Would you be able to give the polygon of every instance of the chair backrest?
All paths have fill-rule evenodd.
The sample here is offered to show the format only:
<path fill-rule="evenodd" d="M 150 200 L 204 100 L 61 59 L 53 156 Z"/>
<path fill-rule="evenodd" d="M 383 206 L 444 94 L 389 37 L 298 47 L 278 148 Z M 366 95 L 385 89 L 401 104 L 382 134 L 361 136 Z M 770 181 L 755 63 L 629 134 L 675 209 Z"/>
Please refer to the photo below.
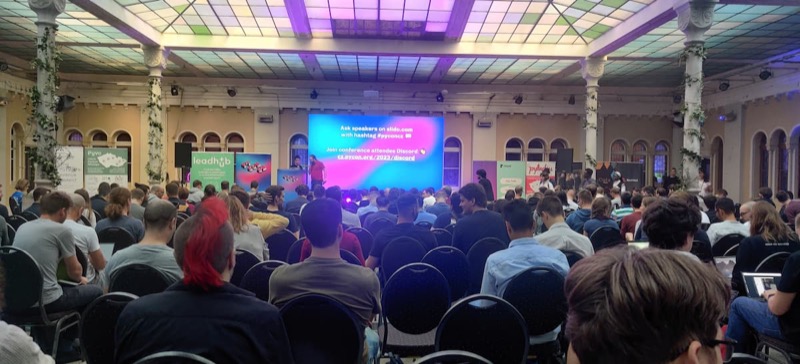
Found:
<path fill-rule="evenodd" d="M 755 270 L 756 273 L 781 273 L 786 261 L 791 254 L 792 253 L 786 252 L 778 252 L 770 255 L 761 261 L 758 265 Z"/>
<path fill-rule="evenodd" d="M 517 309 L 526 321 L 528 334 L 532 336 L 542 335 L 555 329 L 565 321 L 567 312 L 567 305 L 564 287 L 565 277 L 557 271 L 548 267 L 532 267 L 521 272 L 512 278 L 508 284 L 503 294 L 503 298 Z"/>
<path fill-rule="evenodd" d="M 469 286 L 469 263 L 465 254 L 455 247 L 449 246 L 440 246 L 433 249 L 426 254 L 422 260 L 422 263 L 430 264 L 442 273 L 447 280 L 450 288 L 450 294 L 451 300 L 456 300 L 462 298 L 465 294 Z"/>
<path fill-rule="evenodd" d="M 87 364 L 101 364 L 114 362 L 114 355 L 115 341 L 114 336 L 116 324 L 121 313 L 128 303 L 138 298 L 132 294 L 120 292 L 113 292 L 99 297 L 89 304 L 81 315 L 80 328 L 80 342 L 82 350 L 85 354 Z"/>
<path fill-rule="evenodd" d="M 32 256 L 26 252 L 18 248 L 10 246 L 0 247 L 0 259 L 3 263 L 5 271 L 6 283 L 4 291 L 6 305 L 3 309 L 8 312 L 20 312 L 28 309 L 38 302 L 40 307 L 43 288 L 43 277 L 39 266 Z"/>
<path fill-rule="evenodd" d="M 455 225 L 456 225 L 455 223 L 451 223 L 451 224 L 446 226 L 445 229 L 446 230 L 452 235 L 454 234 Z"/>
<path fill-rule="evenodd" d="M 437 246 L 441 247 L 442 246 L 452 246 L 452 242 L 453 238 L 452 234 L 446 229 L 441 229 L 435 228 L 431 230 L 437 242 Z"/>
<path fill-rule="evenodd" d="M 415 361 L 415 364 L 488 364 L 492 364 L 489 360 L 479 355 L 465 351 L 459 350 L 446 350 L 427 355 Z"/>
<path fill-rule="evenodd" d="M 184 216 L 180 215 L 179 214 L 176 218 L 176 229 L 178 226 L 179 228 L 181 224 L 186 221 L 186 218 Z"/>
<path fill-rule="evenodd" d="M 466 255 L 469 265 L 469 285 L 467 294 L 479 293 L 483 277 L 486 262 L 489 256 L 496 252 L 507 248 L 507 244 L 499 239 L 492 237 L 488 237 L 479 240 L 470 248 Z"/>
<path fill-rule="evenodd" d="M 382 315 L 393 327 L 404 333 L 416 335 L 429 332 L 434 329 L 450 306 L 450 290 L 446 278 L 433 266 L 423 263 L 413 263 L 404 266 L 391 276 L 385 286 L 382 293 Z"/>
<path fill-rule="evenodd" d="M 168 288 L 171 283 L 158 269 L 144 264 L 129 264 L 119 268 L 111 274 L 109 288 L 109 292 L 124 292 L 133 294 L 140 297 L 151 294 L 162 292 Z"/>
<path fill-rule="evenodd" d="M 135 237 L 128 231 L 119 227 L 109 227 L 98 232 L 98 239 L 100 243 L 114 243 L 113 253 L 126 248 L 136 243 Z"/>
<path fill-rule="evenodd" d="M 272 273 L 277 267 L 288 264 L 284 262 L 273 260 L 261 262 L 251 267 L 245 274 L 239 283 L 239 287 L 255 294 L 261 300 L 268 302 L 269 298 L 269 281 Z"/>
<path fill-rule="evenodd" d="M 709 242 L 701 240 L 694 240 L 690 252 L 699 258 L 702 262 L 709 263 L 713 263 L 714 259 L 714 256 Z"/>
<path fill-rule="evenodd" d="M 378 233 L 384 229 L 391 227 L 395 225 L 395 223 L 388 219 L 383 218 L 379 218 L 371 222 L 369 226 L 366 227 L 369 232 L 374 236 L 377 236 Z"/>
<path fill-rule="evenodd" d="M 355 265 L 362 266 L 361 262 L 356 255 L 351 252 L 346 250 L 340 249 L 340 257 L 347 262 Z"/>
<path fill-rule="evenodd" d="M 177 351 L 170 351 L 166 352 L 156 353 L 136 361 L 134 364 L 215 364 L 214 362 L 196 354 Z"/>
<path fill-rule="evenodd" d="M 293 299 L 285 304 L 280 311 L 291 347 L 295 362 L 299 364 L 310 363 L 352 364 L 360 362 L 364 340 L 364 325 L 360 323 L 358 318 L 346 306 L 332 298 L 316 294 L 308 294 Z"/>
<path fill-rule="evenodd" d="M 362 214 L 359 218 L 362 225 L 363 226 L 365 222 L 366 218 L 372 214 L 374 214 L 374 212 L 369 212 Z"/>
<path fill-rule="evenodd" d="M 562 253 L 564 253 L 566 257 L 570 267 L 571 267 L 576 263 L 582 259 L 583 259 L 583 256 L 573 251 L 563 251 L 562 249 Z"/>
<path fill-rule="evenodd" d="M 104 216 L 105 215 L 101 215 L 98 211 L 93 209 L 92 211 L 95 217 L 95 221 L 96 221 L 100 222 L 98 221 L 102 220 L 102 216 Z"/>
<path fill-rule="evenodd" d="M 714 256 L 734 256 L 738 248 L 739 243 L 746 237 L 740 234 L 729 234 L 720 238 L 712 247 L 712 252 Z"/>
<path fill-rule="evenodd" d="M 183 212 L 179 212 L 177 215 L 177 217 L 181 217 L 185 220 L 189 219 L 190 217 L 187 213 Z"/>
<path fill-rule="evenodd" d="M 265 239 L 269 252 L 270 260 L 278 260 L 286 262 L 290 248 L 297 239 L 291 231 L 284 229 L 284 230 L 270 236 Z"/>
<path fill-rule="evenodd" d="M 7 245 L 13 245 L 13 243 L 15 239 L 16 232 L 15 228 L 10 225 L 7 225 L 7 232 L 9 239 L 9 244 Z"/>
<path fill-rule="evenodd" d="M 300 262 L 302 250 L 303 243 L 306 239 L 299 239 L 294 241 L 290 247 L 287 254 L 286 259 L 286 263 L 292 264 Z M 272 253 L 270 250 L 270 257 Z"/>
<path fill-rule="evenodd" d="M 415 239 L 410 237 L 402 236 L 391 240 L 385 247 L 380 260 L 380 274 L 386 282 L 397 270 L 406 265 L 412 263 L 420 262 L 427 252 L 420 242 Z"/>
<path fill-rule="evenodd" d="M 24 218 L 29 222 L 35 220 L 39 218 L 39 216 L 29 211 L 24 211 L 19 215 Z"/>
<path fill-rule="evenodd" d="M 625 243 L 624 239 L 622 238 L 618 229 L 613 228 L 609 226 L 605 226 L 596 230 L 591 234 L 590 239 L 591 242 L 595 251 L 596 252 L 602 249 Z"/>
<path fill-rule="evenodd" d="M 414 224 L 415 226 L 429 230 L 430 230 L 433 228 L 433 224 L 427 221 L 419 221 Z"/>
<path fill-rule="evenodd" d="M 460 301 L 450 308 L 442 319 L 437 329 L 435 347 L 437 351 L 446 350 L 463 350 L 475 353 L 487 359 L 493 363 L 526 363 L 529 346 L 529 339 L 525 321 L 521 314 L 509 303 L 498 297 L 487 295 L 473 295 Z"/>
<path fill-rule="evenodd" d="M 238 287 L 242 279 L 247 272 L 249 270 L 254 266 L 260 262 L 260 259 L 256 256 L 248 251 L 236 249 L 235 254 L 236 263 L 230 281 L 230 283 Z"/>
<path fill-rule="evenodd" d="M 15 230 L 19 230 L 19 227 L 28 221 L 23 217 L 19 215 L 11 215 L 6 221 L 9 226 L 14 228 Z"/>
<path fill-rule="evenodd" d="M 80 249 L 76 246 L 75 248 L 76 258 L 80 264 L 82 268 L 82 276 L 86 276 L 88 266 L 88 262 L 87 258 Z"/>
<path fill-rule="evenodd" d="M 347 229 L 347 231 L 354 234 L 358 238 L 361 248 L 363 257 L 368 257 L 371 251 L 374 242 L 374 238 L 372 234 L 367 229 L 355 227 Z"/>

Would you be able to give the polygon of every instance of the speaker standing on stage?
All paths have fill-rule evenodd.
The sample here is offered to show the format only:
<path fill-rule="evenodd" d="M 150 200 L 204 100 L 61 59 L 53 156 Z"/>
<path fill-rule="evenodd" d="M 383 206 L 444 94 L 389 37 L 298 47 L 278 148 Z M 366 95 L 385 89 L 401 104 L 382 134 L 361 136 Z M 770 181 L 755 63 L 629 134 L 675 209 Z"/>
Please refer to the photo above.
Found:
<path fill-rule="evenodd" d="M 312 188 L 317 185 L 324 185 L 326 181 L 326 172 L 324 164 L 318 160 L 314 154 L 309 156 L 310 162 L 309 172 L 311 181 Z"/>

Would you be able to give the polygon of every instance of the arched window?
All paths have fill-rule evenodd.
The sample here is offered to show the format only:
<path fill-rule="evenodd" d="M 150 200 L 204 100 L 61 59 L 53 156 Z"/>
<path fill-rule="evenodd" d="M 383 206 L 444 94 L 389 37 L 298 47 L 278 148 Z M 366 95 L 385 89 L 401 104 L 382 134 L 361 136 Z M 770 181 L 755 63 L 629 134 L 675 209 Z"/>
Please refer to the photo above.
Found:
<path fill-rule="evenodd" d="M 769 151 L 767 145 L 767 139 L 765 133 L 757 133 L 754 138 L 753 145 L 753 171 L 754 175 L 753 182 L 754 180 L 753 192 L 757 191 L 760 187 L 765 187 L 769 185 Z"/>
<path fill-rule="evenodd" d="M 108 138 L 106 133 L 102 131 L 97 131 L 92 134 L 91 142 L 91 146 L 94 147 L 108 147 Z"/>
<path fill-rule="evenodd" d="M 132 140 L 130 134 L 124 131 L 117 133 L 115 140 L 115 148 L 126 149 L 127 155 L 128 182 L 131 182 L 132 178 L 132 156 L 131 152 L 132 146 Z"/>
<path fill-rule="evenodd" d="M 296 156 L 299 157 L 304 168 L 307 168 L 308 164 L 308 139 L 306 135 L 300 134 L 295 134 L 290 138 L 289 147 L 288 164 L 290 167 L 293 163 Z"/>
<path fill-rule="evenodd" d="M 557 156 L 559 148 L 560 149 L 568 149 L 567 144 L 565 140 L 561 139 L 556 139 L 552 141 L 550 145 L 549 158 L 548 160 L 551 162 L 556 162 L 557 160 Z"/>
<path fill-rule="evenodd" d="M 191 143 L 192 147 L 192 151 L 199 151 L 199 150 L 197 142 L 197 138 L 193 133 L 187 132 L 182 135 L 179 139 L 180 142 L 185 143 Z"/>
<path fill-rule="evenodd" d="M 527 161 L 544 161 L 545 149 L 545 141 L 541 139 L 536 138 L 529 141 L 526 155 Z M 508 143 L 507 148 L 508 150 Z"/>
<path fill-rule="evenodd" d="M 76 130 L 72 130 L 67 133 L 66 141 L 66 145 L 71 146 L 82 146 L 83 140 L 83 136 L 80 131 Z"/>
<path fill-rule="evenodd" d="M 618 140 L 612 143 L 611 147 L 610 162 L 626 162 L 627 152 L 627 147 L 624 141 Z"/>
<path fill-rule="evenodd" d="M 221 141 L 220 136 L 215 133 L 211 132 L 206 134 L 203 138 L 203 150 L 207 152 L 221 152 L 222 150 Z"/>
<path fill-rule="evenodd" d="M 226 138 L 226 150 L 229 152 L 233 152 L 244 153 L 244 142 L 243 138 L 240 134 L 236 133 L 230 133 Z"/>
<path fill-rule="evenodd" d="M 513 138 L 506 143 L 505 150 L 505 160 L 510 161 L 522 161 L 523 151 L 523 142 L 517 138 Z"/>
<path fill-rule="evenodd" d="M 460 140 L 455 137 L 450 137 L 445 140 L 444 147 L 444 159 L 443 180 L 443 184 L 449 186 L 460 186 L 462 148 Z"/>
<path fill-rule="evenodd" d="M 642 164 L 646 166 L 647 164 L 647 154 L 648 148 L 646 142 L 642 141 L 636 141 L 633 146 L 633 154 L 631 160 L 633 162 Z"/>
<path fill-rule="evenodd" d="M 662 141 L 655 144 L 655 151 L 653 169 L 654 177 L 658 180 L 659 184 L 663 182 L 663 176 L 666 174 L 669 167 L 669 146 L 666 142 Z"/>
<path fill-rule="evenodd" d="M 788 162 L 789 158 L 788 154 L 787 137 L 786 133 L 782 130 L 777 130 L 773 135 L 773 145 L 775 146 L 776 160 L 777 165 L 775 171 L 775 178 L 777 190 L 781 190 L 786 191 L 788 188 Z"/>

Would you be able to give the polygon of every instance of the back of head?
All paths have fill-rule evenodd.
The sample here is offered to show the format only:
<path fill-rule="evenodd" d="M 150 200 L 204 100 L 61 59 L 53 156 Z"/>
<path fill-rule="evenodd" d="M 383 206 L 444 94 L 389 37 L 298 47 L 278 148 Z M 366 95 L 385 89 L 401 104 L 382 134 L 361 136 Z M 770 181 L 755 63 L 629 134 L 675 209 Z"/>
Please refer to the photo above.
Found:
<path fill-rule="evenodd" d="M 657 197 L 651 196 L 647 196 L 642 199 L 642 207 L 646 209 L 648 207 L 655 202 L 659 200 Z"/>
<path fill-rule="evenodd" d="M 665 188 L 661 187 L 660 187 L 656 190 L 656 194 L 658 197 L 662 197 L 664 198 L 668 197 L 669 193 Z"/>
<path fill-rule="evenodd" d="M 295 192 L 296 192 L 298 196 L 307 196 L 309 193 L 309 187 L 303 183 L 295 188 Z"/>
<path fill-rule="evenodd" d="M 84 189 L 78 189 L 73 192 L 75 193 L 82 196 L 84 199 L 87 205 L 91 203 L 90 197 L 88 191 L 87 191 Z"/>
<path fill-rule="evenodd" d="M 732 199 L 724 197 L 717 199 L 715 206 L 715 209 L 723 212 L 726 214 L 731 215 L 729 214 L 734 214 L 735 210 L 735 205 Z"/>
<path fill-rule="evenodd" d="M 536 211 L 539 214 L 547 213 L 550 217 L 554 217 L 563 216 L 564 214 L 562 202 L 558 198 L 552 197 L 546 197 L 537 202 Z"/>
<path fill-rule="evenodd" d="M 459 189 L 459 193 L 463 199 L 470 200 L 474 200 L 476 206 L 481 207 L 486 207 L 487 201 L 487 196 L 485 191 L 483 187 L 476 183 L 469 183 Z"/>
<path fill-rule="evenodd" d="M 780 191 L 778 191 L 775 196 L 778 202 L 779 201 L 780 203 L 784 203 L 788 201 L 789 200 L 789 196 L 787 192 L 782 190 Z"/>
<path fill-rule="evenodd" d="M 222 181 L 220 187 L 221 185 L 221 190 L 225 191 L 229 190 L 230 186 L 230 182 L 228 181 Z"/>
<path fill-rule="evenodd" d="M 194 180 L 192 184 L 192 187 L 197 188 L 199 189 L 203 187 L 202 182 L 199 180 Z"/>
<path fill-rule="evenodd" d="M 259 186 L 259 184 L 257 180 L 252 180 L 250 184 L 250 188 L 253 189 L 257 190 Z"/>
<path fill-rule="evenodd" d="M 567 194 L 567 192 L 563 191 L 558 191 L 560 192 L 556 193 L 556 197 L 558 198 L 562 205 L 563 206 L 568 206 L 569 204 L 569 200 Z"/>
<path fill-rule="evenodd" d="M 611 204 L 609 200 L 605 197 L 601 197 L 596 199 L 592 201 L 591 217 L 594 219 L 609 219 L 611 214 Z"/>
<path fill-rule="evenodd" d="M 38 187 L 34 189 L 32 196 L 35 202 L 39 202 L 43 196 L 44 196 L 50 192 L 50 190 L 46 188 L 42 187 Z"/>
<path fill-rule="evenodd" d="M 717 197 L 713 195 L 707 195 L 702 197 L 701 197 L 706 210 L 713 210 L 716 205 Z"/>
<path fill-rule="evenodd" d="M 768 187 L 761 187 L 759 190 L 759 194 L 761 195 L 763 199 L 768 200 L 769 200 L 772 198 L 773 194 L 772 189 Z"/>
<path fill-rule="evenodd" d="M 333 186 L 331 187 L 326 189 L 325 192 L 325 197 L 326 197 L 335 201 L 341 203 L 342 199 L 342 192 L 340 187 L 338 186 Z"/>
<path fill-rule="evenodd" d="M 267 195 L 271 196 L 271 204 L 277 204 L 278 202 L 276 198 L 282 195 L 285 188 L 283 186 L 277 185 L 270 185 L 265 191 Z"/>
<path fill-rule="evenodd" d="M 321 185 L 317 184 L 319 185 L 314 186 L 313 189 L 313 195 L 315 199 L 319 199 L 325 197 L 325 188 Z"/>
<path fill-rule="evenodd" d="M 184 222 L 177 230 L 174 236 L 174 252 L 177 262 L 182 268 L 184 275 L 183 281 L 187 286 L 196 287 L 206 291 L 223 285 L 221 274 L 228 268 L 233 252 L 233 231 L 228 221 L 228 211 L 224 203 L 216 197 L 211 197 L 204 202 L 189 219 Z"/>
<path fill-rule="evenodd" d="M 449 186 L 445 186 L 441 189 L 447 194 L 448 197 L 452 196 L 452 188 Z"/>
<path fill-rule="evenodd" d="M 396 203 L 398 212 L 398 216 L 401 216 L 407 218 L 413 218 L 416 216 L 418 209 L 418 197 L 411 193 L 407 193 L 402 195 L 398 198 Z"/>
<path fill-rule="evenodd" d="M 445 202 L 449 196 L 446 191 L 442 190 L 439 191 L 435 193 L 435 198 L 437 202 Z"/>
<path fill-rule="evenodd" d="M 632 195 L 628 192 L 623 192 L 621 196 L 621 201 L 623 205 L 630 205 L 632 202 Z"/>
<path fill-rule="evenodd" d="M 610 194 L 614 196 L 619 195 L 621 191 L 620 188 L 616 187 L 612 187 Z"/>
<path fill-rule="evenodd" d="M 761 237 L 768 241 L 785 243 L 791 240 L 796 240 L 796 237 L 789 227 L 782 220 L 776 208 L 764 201 L 759 201 L 753 205 L 751 209 L 750 230 L 751 235 L 761 235 Z"/>
<path fill-rule="evenodd" d="M 429 195 L 434 195 L 435 193 L 435 189 L 432 187 L 428 187 L 427 189 L 426 187 L 424 191 Z"/>
<path fill-rule="evenodd" d="M 476 175 L 477 175 L 482 178 L 486 178 L 486 171 L 483 169 L 479 169 L 478 171 L 477 169 Z"/>
<path fill-rule="evenodd" d="M 248 209 L 250 206 L 250 198 L 249 194 L 243 191 L 230 191 L 232 192 L 228 195 L 237 198 L 240 202 L 244 209 Z"/>
<path fill-rule="evenodd" d="M 697 232 L 700 222 L 700 212 L 698 208 L 679 199 L 670 199 L 666 201 L 659 200 L 649 206 L 644 212 L 642 222 L 642 228 L 646 233 L 649 239 L 650 246 L 670 250 L 680 249 L 686 245 L 688 236 Z"/>
<path fill-rule="evenodd" d="M 71 193 L 73 194 L 69 194 L 69 196 L 71 200 L 71 210 L 75 212 L 75 213 L 79 213 L 82 209 L 86 207 L 86 202 L 84 198 L 80 195 L 76 193 Z"/>
<path fill-rule="evenodd" d="M 119 187 L 119 184 L 117 183 L 111 183 L 109 186 L 109 187 L 112 191 L 113 189 Z"/>
<path fill-rule="evenodd" d="M 650 186 L 646 186 L 642 188 L 643 195 L 644 194 L 648 196 L 654 196 L 656 195 L 656 191 L 654 187 Z"/>
<path fill-rule="evenodd" d="M 189 190 L 184 187 L 180 187 L 179 191 L 178 192 L 178 198 L 183 201 L 187 200 L 190 194 Z"/>
<path fill-rule="evenodd" d="M 216 196 L 217 192 L 215 186 L 210 184 L 208 185 L 206 185 L 204 189 L 204 197 L 207 198 Z"/>
<path fill-rule="evenodd" d="M 72 206 L 72 198 L 64 192 L 60 191 L 57 191 L 43 196 L 40 202 L 40 206 L 42 214 L 51 215 L 55 215 L 62 209 L 69 210 Z"/>
<path fill-rule="evenodd" d="M 728 195 L 728 194 L 727 190 L 723 189 L 722 189 L 718 191 L 718 194 L 724 197 L 727 197 Z"/>
<path fill-rule="evenodd" d="M 138 201 L 143 201 L 145 196 L 145 195 L 144 191 L 138 188 L 135 188 L 130 190 L 131 192 L 131 198 Z"/>
<path fill-rule="evenodd" d="M 342 221 L 342 210 L 341 206 L 337 201 L 327 198 L 320 198 L 309 203 L 304 207 L 300 217 L 305 230 L 306 235 L 313 247 L 321 248 L 325 248 L 330 246 L 336 242 L 339 235 L 339 231 Z"/>
<path fill-rule="evenodd" d="M 644 197 L 642 195 L 638 195 L 638 194 L 631 198 L 631 205 L 634 209 L 638 209 L 641 208 L 643 201 Z"/>
<path fill-rule="evenodd" d="M 378 196 L 376 200 L 376 203 L 379 208 L 383 208 L 388 207 L 389 203 L 389 199 L 387 197 L 383 196 Z"/>
<path fill-rule="evenodd" d="M 166 188 L 166 193 L 168 197 L 178 197 L 180 186 L 176 183 L 171 182 L 166 185 L 165 190 Z"/>
<path fill-rule="evenodd" d="M 29 186 L 29 183 L 27 179 L 20 179 L 16 181 L 15 186 L 15 190 L 22 191 L 26 191 Z"/>
<path fill-rule="evenodd" d="M 98 187 L 98 195 L 102 197 L 106 196 L 110 193 L 111 189 L 110 185 L 106 182 L 101 182 Z"/>
<path fill-rule="evenodd" d="M 516 195 L 514 191 L 514 190 L 509 189 L 511 190 L 506 191 L 504 198 L 505 200 L 510 201 L 514 199 L 515 199 Z"/>
<path fill-rule="evenodd" d="M 461 197 L 460 193 L 456 193 L 452 195 L 451 194 L 450 199 L 452 213 L 456 215 L 456 216 L 460 216 L 463 212 L 463 210 L 461 206 L 460 207 Z"/>
<path fill-rule="evenodd" d="M 534 226 L 534 222 L 532 209 L 525 201 L 519 200 L 514 200 L 509 202 L 504 206 L 502 211 L 504 219 L 513 232 L 520 232 L 531 231 Z"/>
<path fill-rule="evenodd" d="M 109 219 L 113 220 L 121 217 L 130 204 L 131 196 L 131 192 L 125 188 L 118 187 L 111 190 L 108 197 L 108 203 L 105 208 L 105 214 Z"/>
<path fill-rule="evenodd" d="M 155 200 L 149 203 L 145 209 L 143 217 L 144 225 L 145 229 L 149 231 L 162 231 L 168 228 L 176 217 L 177 215 L 177 209 L 172 203 L 162 200 Z"/>
<path fill-rule="evenodd" d="M 669 363 L 684 353 L 692 341 L 715 340 L 719 327 L 719 321 L 727 312 L 731 286 L 716 270 L 685 255 L 656 249 L 632 250 L 627 248 L 603 249 L 595 255 L 580 261 L 570 270 L 565 287 L 569 307 L 566 333 L 581 364 L 630 363 Z M 702 347 L 713 358 L 715 348 Z"/>
<path fill-rule="evenodd" d="M 578 201 L 580 205 L 587 205 L 592 203 L 594 199 L 592 192 L 586 189 L 584 189 L 578 192 Z"/>
<path fill-rule="evenodd" d="M 523 194 L 523 187 L 521 186 L 516 186 L 514 190 L 515 194 L 517 197 L 521 197 Z"/>

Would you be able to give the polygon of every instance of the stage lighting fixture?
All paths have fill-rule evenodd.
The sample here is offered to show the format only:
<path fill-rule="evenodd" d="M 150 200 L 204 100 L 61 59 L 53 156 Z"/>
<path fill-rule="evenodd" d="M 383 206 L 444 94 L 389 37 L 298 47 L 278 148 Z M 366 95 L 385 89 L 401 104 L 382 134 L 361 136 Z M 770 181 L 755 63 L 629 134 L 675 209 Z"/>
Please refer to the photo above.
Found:
<path fill-rule="evenodd" d="M 8 63 L 4 62 L 5 61 L 0 61 L 0 72 L 4 72 L 8 70 L 9 68 L 9 67 Z"/>
<path fill-rule="evenodd" d="M 759 77 L 760 79 L 765 81 L 766 80 L 772 77 L 772 75 L 773 75 L 771 71 L 767 69 L 764 69 L 760 72 Z"/>
<path fill-rule="evenodd" d="M 235 88 L 231 87 L 230 86 L 227 90 L 227 94 L 231 97 L 235 97 L 237 94 L 237 92 Z"/>
<path fill-rule="evenodd" d="M 719 90 L 721 91 L 725 91 L 729 89 L 730 85 L 729 81 L 722 81 L 719 85 Z"/>
<path fill-rule="evenodd" d="M 682 101 L 682 96 L 680 94 L 677 94 L 673 95 L 673 103 L 676 104 L 680 104 Z"/>
<path fill-rule="evenodd" d="M 569 99 L 568 100 L 568 104 L 570 105 L 574 105 L 576 101 L 576 100 L 574 95 L 570 95 Z"/>
<path fill-rule="evenodd" d="M 310 96 L 310 99 L 317 99 L 319 95 L 316 89 L 313 89 L 309 96 Z"/>
<path fill-rule="evenodd" d="M 174 85 L 171 88 L 171 95 L 174 96 L 178 96 L 179 94 L 179 90 L 178 86 Z"/>
<path fill-rule="evenodd" d="M 523 97 L 521 95 L 517 95 L 514 99 L 514 103 L 518 105 L 520 105 L 523 101 Z"/>
<path fill-rule="evenodd" d="M 436 101 L 440 103 L 444 102 L 444 95 L 440 91 L 436 96 Z"/>

